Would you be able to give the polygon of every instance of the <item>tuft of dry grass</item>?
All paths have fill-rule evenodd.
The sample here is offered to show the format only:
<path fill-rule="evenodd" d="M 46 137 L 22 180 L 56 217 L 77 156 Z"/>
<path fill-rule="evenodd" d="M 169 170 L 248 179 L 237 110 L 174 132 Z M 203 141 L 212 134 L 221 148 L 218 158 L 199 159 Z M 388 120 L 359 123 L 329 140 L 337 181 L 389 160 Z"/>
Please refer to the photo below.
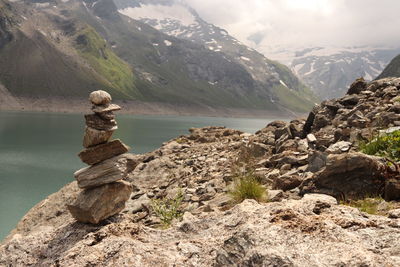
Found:
<path fill-rule="evenodd" d="M 229 193 L 235 202 L 239 203 L 246 199 L 253 199 L 259 202 L 263 202 L 267 200 L 267 191 L 264 187 L 260 182 L 259 179 L 252 174 L 248 173 L 240 176 L 238 176 L 234 181 L 233 189 Z"/>

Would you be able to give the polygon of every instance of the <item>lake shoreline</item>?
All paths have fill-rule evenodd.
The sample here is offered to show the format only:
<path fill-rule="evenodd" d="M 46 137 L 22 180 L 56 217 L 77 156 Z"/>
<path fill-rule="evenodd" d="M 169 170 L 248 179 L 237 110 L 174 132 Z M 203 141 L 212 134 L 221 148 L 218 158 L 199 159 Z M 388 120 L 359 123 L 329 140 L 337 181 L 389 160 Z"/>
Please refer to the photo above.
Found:
<path fill-rule="evenodd" d="M 82 140 L 85 120 L 82 114 L 28 111 L 0 111 L 0 195 L 2 199 L 0 206 L 0 241 L 6 237 L 32 206 L 58 190 L 73 180 L 73 173 L 78 169 L 85 167 L 76 155 L 82 148 Z M 269 123 L 273 119 L 203 117 L 199 116 L 135 115 L 117 114 L 118 128 L 112 138 L 122 140 L 131 148 L 131 153 L 140 154 L 148 153 L 161 147 L 163 143 L 182 135 L 189 134 L 188 129 L 214 125 L 237 129 L 249 133 L 254 133 Z M 288 120 L 286 117 L 279 120 Z"/>
<path fill-rule="evenodd" d="M 114 102 L 122 107 L 120 114 L 145 115 L 185 116 L 225 117 L 230 118 L 259 118 L 278 119 L 284 117 L 293 118 L 306 116 L 307 115 L 284 110 L 266 110 L 252 109 L 216 107 L 195 105 L 177 104 L 154 102 L 131 101 L 121 100 L 115 100 Z M 66 98 L 58 97 L 42 98 L 20 97 L 12 104 L 0 103 L 0 111 L 12 111 L 35 112 L 67 113 L 78 114 L 89 113 L 90 111 L 86 99 L 78 98 Z"/>

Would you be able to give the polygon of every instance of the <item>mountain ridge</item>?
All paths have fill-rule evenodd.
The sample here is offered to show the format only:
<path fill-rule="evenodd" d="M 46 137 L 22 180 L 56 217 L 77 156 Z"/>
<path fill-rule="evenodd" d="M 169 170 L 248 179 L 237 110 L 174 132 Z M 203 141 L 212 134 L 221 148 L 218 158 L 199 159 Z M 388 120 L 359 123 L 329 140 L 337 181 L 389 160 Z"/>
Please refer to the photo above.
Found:
<path fill-rule="evenodd" d="M 382 72 L 376 79 L 380 79 L 390 77 L 400 77 L 400 55 L 397 55 L 396 57 L 391 60 L 391 61 Z"/>
<path fill-rule="evenodd" d="M 179 105 L 194 105 L 205 108 L 214 107 L 278 111 L 287 113 L 307 111 L 315 102 L 315 98 L 301 82 L 284 66 L 266 59 L 259 53 L 252 51 L 252 59 L 242 56 L 234 59 L 232 55 L 212 51 L 204 44 L 165 34 L 149 25 L 121 14 L 112 0 L 91 1 L 65 0 L 39 1 L 29 0 L 10 2 L 3 0 L 12 9 L 19 22 L 12 26 L 10 31 L 4 26 L 0 27 L 3 32 L 10 32 L 12 37 L 2 34 L 2 39 L 15 38 L 11 41 L 3 41 L 4 47 L 0 49 L 0 66 L 4 66 L 0 74 L 0 80 L 14 97 L 73 97 L 85 95 L 90 91 L 101 88 L 109 90 L 116 98 L 137 101 L 175 103 Z M 258 59 L 264 65 L 261 71 L 255 71 L 245 62 Z M 28 60 L 24 62 L 12 60 L 24 52 Z M 241 46 L 241 50 L 251 51 L 246 46 Z M 265 72 L 266 66 L 274 70 Z"/>
<path fill-rule="evenodd" d="M 370 47 L 366 46 L 356 47 L 329 47 L 317 46 L 319 47 L 285 48 L 267 48 L 259 47 L 260 50 L 270 57 L 286 63 L 290 68 L 301 80 L 305 84 L 321 99 L 329 99 L 343 96 L 347 91 L 348 88 L 355 79 L 362 77 L 368 81 L 374 80 L 383 70 L 387 66 L 394 56 L 400 53 L 400 47 Z"/>

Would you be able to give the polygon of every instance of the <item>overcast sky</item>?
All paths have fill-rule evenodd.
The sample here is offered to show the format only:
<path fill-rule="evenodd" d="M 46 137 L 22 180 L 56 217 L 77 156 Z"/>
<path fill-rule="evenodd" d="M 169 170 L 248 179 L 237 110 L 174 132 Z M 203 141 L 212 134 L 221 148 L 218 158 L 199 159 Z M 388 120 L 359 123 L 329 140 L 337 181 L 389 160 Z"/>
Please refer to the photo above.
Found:
<path fill-rule="evenodd" d="M 365 45 L 378 46 L 400 46 L 400 0 L 186 0 L 191 6 L 195 8 L 203 19 L 224 28 L 241 41 L 245 41 L 251 35 L 258 43 L 257 47 L 275 46 L 290 47 L 315 46 L 361 46 Z M 254 41 L 252 46 L 256 48 Z"/>

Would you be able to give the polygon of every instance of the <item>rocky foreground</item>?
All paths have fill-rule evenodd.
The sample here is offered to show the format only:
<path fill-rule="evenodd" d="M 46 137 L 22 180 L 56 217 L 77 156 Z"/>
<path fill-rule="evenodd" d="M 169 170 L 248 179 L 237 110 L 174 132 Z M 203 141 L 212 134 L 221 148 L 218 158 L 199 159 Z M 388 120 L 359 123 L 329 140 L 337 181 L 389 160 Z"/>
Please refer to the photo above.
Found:
<path fill-rule="evenodd" d="M 180 137 L 166 143 L 157 150 L 143 155 L 123 154 L 126 158 L 128 174 L 125 180 L 132 185 L 133 191 L 122 212 L 96 224 L 77 223 L 66 208 L 66 203 L 73 203 L 80 191 L 75 181 L 32 208 L 0 247 L 0 266 L 400 266 L 400 204 L 400 175 L 394 162 L 389 165 L 386 159 L 359 153 L 359 140 L 367 140 L 381 130 L 395 130 L 400 124 L 400 79 L 389 78 L 368 83 L 359 80 L 354 83 L 345 97 L 324 102 L 314 108 L 307 119 L 297 119 L 288 123 L 279 121 L 271 123 L 254 135 L 220 127 L 210 127 L 190 130 L 190 135 Z M 248 172 L 258 177 L 268 190 L 270 202 L 260 203 L 250 199 L 234 206 L 228 193 L 236 176 Z M 173 198 L 180 190 L 183 194 L 182 209 L 184 213 L 182 220 L 175 220 L 167 230 L 160 227 L 160 219 L 152 209 L 152 199 Z M 337 203 L 341 201 L 379 195 L 384 198 L 381 215 L 371 215 Z"/>

